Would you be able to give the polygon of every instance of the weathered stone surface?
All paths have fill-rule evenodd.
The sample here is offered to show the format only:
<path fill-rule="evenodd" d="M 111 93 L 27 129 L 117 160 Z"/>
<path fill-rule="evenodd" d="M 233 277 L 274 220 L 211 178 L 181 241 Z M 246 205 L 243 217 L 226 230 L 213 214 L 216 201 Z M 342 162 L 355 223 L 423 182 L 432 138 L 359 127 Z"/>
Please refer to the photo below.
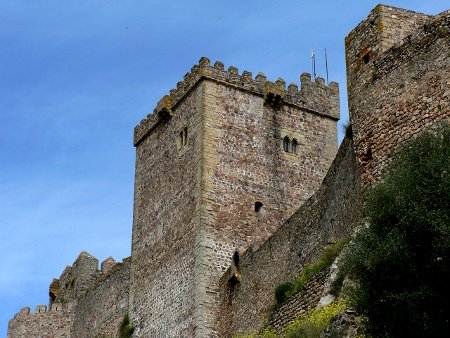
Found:
<path fill-rule="evenodd" d="M 347 309 L 334 317 L 331 323 L 321 335 L 320 338 L 333 338 L 337 337 L 348 338 L 354 338 L 359 337 L 358 332 L 358 317 L 356 313 L 351 309 Z"/>
<path fill-rule="evenodd" d="M 266 324 L 275 303 L 274 291 L 279 284 L 293 280 L 306 263 L 312 263 L 319 257 L 325 245 L 339 238 L 347 237 L 360 219 L 360 202 L 358 169 L 352 141 L 346 138 L 342 144 L 336 157 L 318 191 L 309 199 L 266 242 L 257 249 L 250 249 L 241 256 L 239 268 L 240 282 L 233 286 L 229 284 L 230 274 L 226 273 L 220 280 L 222 301 L 217 323 L 221 337 L 230 337 L 234 335 L 254 331 Z M 311 299 L 303 302 L 303 312 L 313 304 L 317 305 L 323 290 L 323 284 L 316 289 L 304 289 Z M 280 319 L 279 322 L 288 322 L 301 312 L 294 310 L 295 314 L 289 315 L 285 321 Z"/>
<path fill-rule="evenodd" d="M 119 264 L 107 258 L 99 271 L 97 259 L 84 252 L 51 283 L 49 290 L 49 309 L 40 305 L 33 314 L 25 307 L 9 322 L 8 338 L 49 337 L 116 337 L 119 323 L 126 313 L 130 313 L 136 337 L 225 337 L 259 328 L 268 321 L 277 285 L 293 279 L 305 265 L 317 259 L 326 244 L 349 234 L 360 218 L 360 187 L 365 188 L 380 177 L 397 145 L 432 124 L 450 118 L 450 11 L 445 12 L 435 17 L 380 5 L 346 38 L 349 104 L 355 144 L 345 139 L 336 157 L 336 122 L 339 116 L 338 85 L 332 82 L 326 87 L 322 78 L 312 82 L 309 74 L 301 74 L 301 85 L 291 84 L 287 87 L 283 78 L 271 83 L 261 72 L 255 78 L 245 70 L 240 76 L 237 67 L 225 68 L 220 61 L 211 66 L 205 57 L 157 104 L 155 110 L 135 128 L 136 164 L 132 257 Z M 281 327 L 319 301 L 320 296 L 328 294 L 329 285 L 323 282 L 319 274 L 270 318 L 274 326 Z M 351 313 L 344 313 L 334 321 L 326 335 L 353 335 L 354 320 Z"/>
<path fill-rule="evenodd" d="M 82 252 L 72 266 L 66 268 L 59 279 L 54 279 L 49 288 L 50 297 L 49 308 L 44 305 L 36 307 L 35 313 L 30 313 L 29 308 L 24 308 L 9 322 L 8 331 L 8 338 L 50 338 L 57 337 L 66 338 L 73 337 L 88 338 L 93 337 L 115 338 L 118 334 L 118 328 L 128 310 L 128 298 L 130 266 L 130 258 L 126 259 L 121 263 L 116 263 L 112 258 L 108 258 L 102 265 L 103 270 L 98 270 L 98 260 L 86 252 Z"/>
<path fill-rule="evenodd" d="M 282 305 L 272 312 L 267 322 L 269 326 L 277 330 L 279 330 L 285 327 L 294 321 L 299 315 L 307 313 L 310 310 L 316 307 L 319 301 L 324 288 L 324 285 L 329 274 L 329 269 L 324 269 L 324 270 L 311 277 L 300 291 L 290 297 Z"/>
<path fill-rule="evenodd" d="M 358 25 L 346 38 L 346 50 L 349 108 L 358 159 L 360 167 L 363 185 L 368 186 L 380 177 L 389 160 L 399 144 L 416 135 L 424 129 L 441 120 L 450 120 L 450 10 L 435 17 L 396 8 L 380 5 L 370 13 L 369 17 Z"/>
<path fill-rule="evenodd" d="M 73 313 L 66 309 L 60 306 L 58 310 L 31 313 L 29 308 L 24 308 L 11 319 L 8 326 L 8 338 L 70 338 L 69 332 Z"/>
<path fill-rule="evenodd" d="M 107 337 L 117 337 L 120 325 L 125 316 L 128 312 L 128 301 L 130 267 L 131 260 L 129 258 L 120 263 L 114 262 L 113 267 L 111 259 L 108 259 L 109 265 L 106 270 L 102 271 L 95 284 L 81 297 L 76 302 L 74 308 L 73 321 L 70 332 L 70 337 L 84 337 L 88 338 Z"/>
<path fill-rule="evenodd" d="M 230 265 L 233 253 L 237 250 L 241 252 L 251 244 L 261 245 L 317 188 L 336 153 L 337 86 L 326 87 L 323 83 L 303 82 L 302 93 L 285 90 L 282 80 L 268 84 L 259 80 L 252 80 L 249 72 L 239 76 L 236 68 L 231 68 L 226 72 L 208 65 L 209 61 L 203 58 L 185 78 L 183 84 L 159 105 L 172 112 L 170 119 L 164 120 L 151 116 L 155 123 L 144 120 L 136 129 L 135 140 L 137 154 L 132 261 L 132 285 L 130 293 L 130 308 L 137 335 L 160 337 L 191 336 L 205 337 L 216 334 L 215 319 L 218 302 L 219 278 Z M 298 141 L 296 152 L 283 150 L 282 143 L 285 136 Z M 265 95 L 275 95 L 269 103 Z M 277 94 L 281 99 L 275 106 Z"/>

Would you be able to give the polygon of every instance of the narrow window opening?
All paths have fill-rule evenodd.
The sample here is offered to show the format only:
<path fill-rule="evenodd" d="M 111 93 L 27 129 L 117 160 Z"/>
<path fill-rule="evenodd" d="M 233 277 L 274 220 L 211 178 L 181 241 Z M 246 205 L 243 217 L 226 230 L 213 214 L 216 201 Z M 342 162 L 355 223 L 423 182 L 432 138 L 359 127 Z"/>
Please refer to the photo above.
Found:
<path fill-rule="evenodd" d="M 297 149 L 298 143 L 296 139 L 293 139 L 292 141 L 292 145 L 291 150 L 292 148 L 292 153 L 297 154 Z"/>
<path fill-rule="evenodd" d="M 366 53 L 362 58 L 364 63 L 367 64 L 369 63 L 370 59 L 369 53 Z"/>
<path fill-rule="evenodd" d="M 239 263 L 239 253 L 236 251 L 233 256 L 233 262 L 236 267 L 238 267 Z"/>
<path fill-rule="evenodd" d="M 366 152 L 362 155 L 362 161 L 364 162 L 368 162 L 372 160 L 373 158 L 372 152 L 371 148 L 368 148 Z"/>
<path fill-rule="evenodd" d="M 177 145 L 178 143 L 178 150 L 180 150 L 182 148 L 183 144 L 183 132 L 181 131 L 178 136 L 178 140 Z"/>
<path fill-rule="evenodd" d="M 283 143 L 283 149 L 285 152 L 289 152 L 289 148 L 290 140 L 288 136 L 286 136 L 285 138 L 284 136 Z"/>
<path fill-rule="evenodd" d="M 184 147 L 187 143 L 187 127 L 185 127 L 182 132 L 182 143 Z"/>
<path fill-rule="evenodd" d="M 233 277 L 232 275 L 228 281 L 229 285 L 232 287 L 236 286 L 239 282 L 239 281 L 236 275 L 233 275 Z"/>
<path fill-rule="evenodd" d="M 263 206 L 263 203 L 262 203 L 258 201 L 256 202 L 255 203 L 255 212 L 260 212 Z"/>

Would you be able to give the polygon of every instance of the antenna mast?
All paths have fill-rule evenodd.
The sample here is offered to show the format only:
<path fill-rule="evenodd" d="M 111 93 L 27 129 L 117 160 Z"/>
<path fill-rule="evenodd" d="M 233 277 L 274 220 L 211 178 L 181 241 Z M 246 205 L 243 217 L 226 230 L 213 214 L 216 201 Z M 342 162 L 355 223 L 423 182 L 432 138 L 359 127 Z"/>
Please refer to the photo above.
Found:
<path fill-rule="evenodd" d="M 313 49 L 311 54 L 312 64 L 312 80 L 315 81 L 316 77 L 316 71 L 315 56 L 315 52 Z"/>
<path fill-rule="evenodd" d="M 329 82 L 328 69 L 327 55 L 327 51 L 325 47 L 325 58 L 326 74 L 326 82 L 327 86 Z"/>

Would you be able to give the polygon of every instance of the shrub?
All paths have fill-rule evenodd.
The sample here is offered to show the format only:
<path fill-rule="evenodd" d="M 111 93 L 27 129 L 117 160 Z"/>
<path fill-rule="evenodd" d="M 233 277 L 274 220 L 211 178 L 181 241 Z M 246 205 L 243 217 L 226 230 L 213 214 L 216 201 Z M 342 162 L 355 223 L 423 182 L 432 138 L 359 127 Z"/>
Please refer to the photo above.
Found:
<path fill-rule="evenodd" d="M 345 134 L 344 132 L 345 137 L 349 139 L 353 139 L 353 136 L 352 125 L 349 120 L 349 122 L 348 122 L 343 126 L 344 130 Z"/>
<path fill-rule="evenodd" d="M 341 239 L 335 243 L 325 247 L 323 252 L 318 260 L 315 264 L 306 264 L 301 274 L 296 280 L 292 289 L 288 294 L 289 296 L 297 292 L 302 289 L 305 283 L 315 274 L 323 270 L 331 265 L 341 251 L 344 246 L 349 241 L 345 239 Z"/>
<path fill-rule="evenodd" d="M 400 149 L 391 164 L 384 180 L 368 192 L 365 202 L 364 212 L 370 224 L 368 228 L 359 233 L 347 255 L 343 266 L 344 270 L 355 283 L 349 293 L 351 305 L 367 317 L 366 329 L 369 334 L 375 337 L 444 337 L 450 332 L 448 311 L 450 304 L 448 289 L 450 280 L 450 125 L 443 125 L 431 132 L 426 132 Z"/>
<path fill-rule="evenodd" d="M 307 316 L 300 316 L 282 332 L 282 338 L 319 338 L 321 334 L 331 322 L 335 316 L 346 308 L 346 304 L 342 301 L 334 302 L 326 306 L 314 309 L 308 312 Z"/>
<path fill-rule="evenodd" d="M 291 283 L 287 282 L 287 283 L 280 284 L 275 290 L 275 297 L 277 301 L 278 304 L 280 304 L 284 302 L 288 297 L 288 294 L 292 291 L 293 287 L 293 286 Z"/>
<path fill-rule="evenodd" d="M 129 316 L 130 315 L 126 314 L 121 324 L 119 331 L 119 337 L 122 338 L 131 338 L 134 331 L 134 327 L 131 325 Z"/>

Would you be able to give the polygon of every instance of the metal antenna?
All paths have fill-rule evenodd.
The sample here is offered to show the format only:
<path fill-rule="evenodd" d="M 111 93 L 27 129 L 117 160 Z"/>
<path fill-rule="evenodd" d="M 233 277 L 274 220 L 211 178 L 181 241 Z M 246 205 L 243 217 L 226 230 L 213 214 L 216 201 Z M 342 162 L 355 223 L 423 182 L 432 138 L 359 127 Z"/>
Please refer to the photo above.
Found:
<path fill-rule="evenodd" d="M 327 86 L 329 82 L 328 72 L 328 68 L 327 55 L 327 51 L 325 47 L 325 58 L 326 74 L 326 82 Z"/>
<path fill-rule="evenodd" d="M 312 64 L 312 80 L 315 81 L 316 77 L 316 73 L 315 56 L 315 52 L 313 49 L 311 54 Z"/>

